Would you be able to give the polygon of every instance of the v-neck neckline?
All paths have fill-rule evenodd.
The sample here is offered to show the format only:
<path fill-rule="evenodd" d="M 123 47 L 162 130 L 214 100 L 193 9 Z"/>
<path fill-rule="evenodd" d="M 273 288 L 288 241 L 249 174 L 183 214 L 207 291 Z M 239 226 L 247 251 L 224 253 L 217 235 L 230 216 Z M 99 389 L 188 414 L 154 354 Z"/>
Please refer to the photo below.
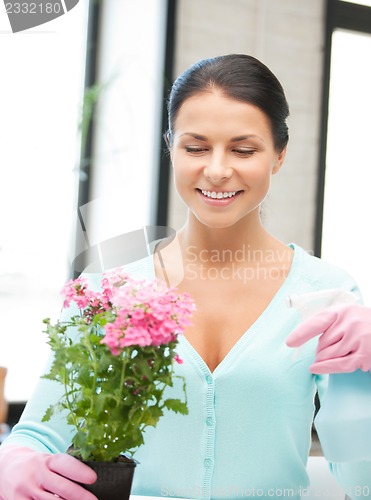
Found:
<path fill-rule="evenodd" d="M 180 340 L 201 369 L 204 374 L 215 377 L 221 374 L 228 365 L 233 361 L 236 352 L 240 352 L 244 344 L 248 343 L 253 333 L 261 327 L 261 325 L 280 303 L 282 297 L 286 292 L 287 287 L 289 286 L 296 273 L 296 269 L 298 264 L 300 251 L 295 244 L 290 243 L 288 246 L 294 250 L 294 253 L 289 271 L 284 281 L 264 310 L 258 317 L 233 345 L 214 370 L 211 370 L 202 357 L 184 335 L 181 335 Z"/>
<path fill-rule="evenodd" d="M 240 351 L 242 346 L 247 342 L 251 336 L 261 325 L 279 303 L 282 297 L 295 275 L 298 263 L 300 259 L 300 248 L 293 243 L 286 245 L 295 251 L 294 252 L 289 271 L 285 279 L 264 310 L 258 317 L 233 345 L 214 370 L 211 370 L 200 354 L 184 335 L 179 335 L 179 342 L 184 345 L 185 348 L 205 375 L 210 375 L 214 377 L 220 374 L 224 369 L 233 359 L 236 351 Z M 153 253 L 151 262 L 152 266 L 151 271 L 154 277 L 156 278 L 154 259 L 154 255 Z"/>

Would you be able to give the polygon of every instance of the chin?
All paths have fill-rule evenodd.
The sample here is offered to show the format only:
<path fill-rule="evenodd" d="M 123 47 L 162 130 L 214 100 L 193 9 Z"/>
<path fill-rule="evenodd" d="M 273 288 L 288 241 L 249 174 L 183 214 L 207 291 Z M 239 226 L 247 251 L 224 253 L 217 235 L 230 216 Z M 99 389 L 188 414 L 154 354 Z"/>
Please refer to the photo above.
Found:
<path fill-rule="evenodd" d="M 216 229 L 225 229 L 233 227 L 236 223 L 238 223 L 240 219 L 235 220 L 230 218 L 214 216 L 215 217 L 202 217 L 195 214 L 194 214 L 197 220 L 203 225 L 209 228 Z"/>

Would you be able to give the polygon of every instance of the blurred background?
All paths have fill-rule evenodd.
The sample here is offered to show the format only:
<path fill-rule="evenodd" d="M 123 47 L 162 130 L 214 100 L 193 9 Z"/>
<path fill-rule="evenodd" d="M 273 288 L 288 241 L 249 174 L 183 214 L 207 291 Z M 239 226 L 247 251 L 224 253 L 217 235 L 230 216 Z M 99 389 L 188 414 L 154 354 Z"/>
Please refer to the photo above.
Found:
<path fill-rule="evenodd" d="M 175 192 L 162 136 L 166 128 L 165 103 L 172 80 L 197 59 L 230 53 L 248 53 L 264 61 L 282 82 L 290 105 L 290 139 L 286 165 L 274 179 L 271 192 L 263 207 L 266 227 L 285 243 L 296 242 L 308 251 L 346 269 L 359 283 L 366 303 L 371 304 L 371 235 L 369 219 L 371 212 L 371 163 L 370 146 L 371 124 L 371 0 L 350 3 L 340 0 L 109 0 L 81 0 L 70 12 L 44 25 L 13 34 L 5 13 L 0 15 L 0 57 L 2 72 L 0 91 L 0 365 L 7 368 L 5 391 L 11 419 L 29 397 L 48 355 L 42 321 L 47 316 L 57 320 L 62 304 L 59 292 L 66 280 L 71 277 L 75 259 L 89 248 L 118 235 L 152 225 L 180 228 L 185 221 L 185 208 Z"/>

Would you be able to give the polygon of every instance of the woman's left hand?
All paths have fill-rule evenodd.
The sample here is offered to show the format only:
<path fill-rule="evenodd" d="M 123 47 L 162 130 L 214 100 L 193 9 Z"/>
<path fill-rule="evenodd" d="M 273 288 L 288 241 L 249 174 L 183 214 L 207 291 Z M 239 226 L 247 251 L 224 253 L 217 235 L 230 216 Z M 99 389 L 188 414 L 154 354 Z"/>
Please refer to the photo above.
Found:
<path fill-rule="evenodd" d="M 290 347 L 298 347 L 315 336 L 320 335 L 314 362 L 310 367 L 310 371 L 317 374 L 351 372 L 360 369 L 364 371 L 371 371 L 371 308 L 356 304 L 332 306 L 327 308 L 306 320 L 293 330 L 285 342 Z"/>

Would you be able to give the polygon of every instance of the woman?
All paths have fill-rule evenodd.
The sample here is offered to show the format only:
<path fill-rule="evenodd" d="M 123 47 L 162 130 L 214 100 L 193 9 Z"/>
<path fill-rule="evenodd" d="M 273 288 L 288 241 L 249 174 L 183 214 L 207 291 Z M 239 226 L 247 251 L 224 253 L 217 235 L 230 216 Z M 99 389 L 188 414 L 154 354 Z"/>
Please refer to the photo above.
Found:
<path fill-rule="evenodd" d="M 136 494 L 211 499 L 232 499 L 246 496 L 299 498 L 307 485 L 306 462 L 309 451 L 316 388 L 324 395 L 327 374 L 332 368 L 325 363 L 336 363 L 336 371 L 371 370 L 371 357 L 369 352 L 371 313 L 368 308 L 356 305 L 336 309 L 336 319 L 326 311 L 290 336 L 290 345 L 304 344 L 296 357 L 286 343 L 287 337 L 300 322 L 299 314 L 287 306 L 288 295 L 338 288 L 358 294 L 357 286 L 345 272 L 305 253 L 299 246 L 283 244 L 266 231 L 261 222 L 260 208 L 269 190 L 271 178 L 283 166 L 288 139 L 287 125 L 288 107 L 282 87 L 271 71 L 256 59 L 245 55 L 228 55 L 198 62 L 179 77 L 173 85 L 169 101 L 169 128 L 166 138 L 171 157 L 177 191 L 188 208 L 187 221 L 174 240 L 159 242 L 154 257 L 135 267 L 149 278 L 156 277 L 190 293 L 198 304 L 192 325 L 180 339 L 179 354 L 185 362 L 176 369 L 186 377 L 189 415 L 165 414 L 157 427 L 146 432 L 145 443 L 135 457 L 142 463 L 136 470 L 132 492 Z M 0 454 L 0 493 L 5 499 L 52 498 L 54 493 L 68 499 L 93 500 L 93 496 L 70 481 L 94 482 L 94 473 L 63 453 L 69 444 L 65 424 L 41 426 L 39 422 L 52 396 L 44 380 Z M 371 499 L 371 462 L 332 464 L 333 474 L 351 496 L 359 486 L 369 487 Z M 357 341 L 349 333 L 348 322 L 357 316 Z M 342 339 L 331 347 L 334 327 L 342 331 Z M 316 336 L 324 331 L 318 352 Z M 168 392 L 176 394 L 180 387 L 175 386 Z M 20 465 L 26 472 L 19 478 Z"/>

